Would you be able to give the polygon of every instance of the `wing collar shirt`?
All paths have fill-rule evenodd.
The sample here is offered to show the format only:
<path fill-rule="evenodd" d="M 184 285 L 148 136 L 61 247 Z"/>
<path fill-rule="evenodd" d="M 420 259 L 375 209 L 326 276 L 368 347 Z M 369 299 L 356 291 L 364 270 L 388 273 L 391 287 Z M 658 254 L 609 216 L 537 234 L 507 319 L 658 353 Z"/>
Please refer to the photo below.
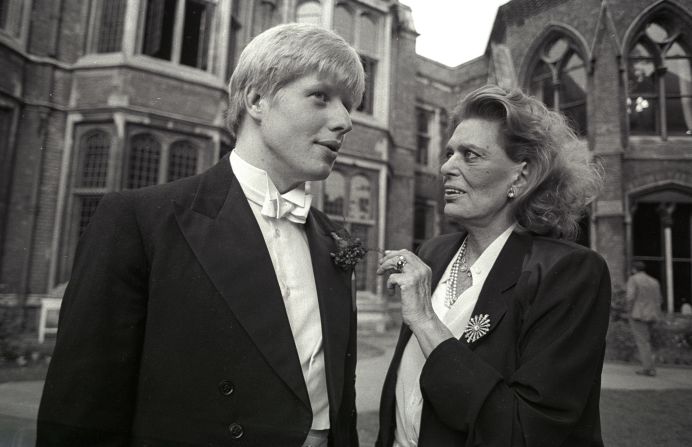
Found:
<path fill-rule="evenodd" d="M 312 430 L 329 430 L 329 407 L 326 384 L 326 378 L 319 306 L 307 236 L 303 224 L 310 209 L 311 197 L 302 186 L 281 195 L 265 171 L 249 164 L 233 151 L 230 156 L 231 167 L 247 199 L 260 228 L 269 253 L 280 288 L 297 350 L 313 413 Z"/>
<path fill-rule="evenodd" d="M 496 238 L 477 259 L 470 268 L 472 276 L 472 285 L 462 293 L 450 309 L 445 306 L 445 296 L 452 265 L 458 254 L 454 256 L 448 265 L 435 290 L 431 299 L 434 311 L 438 317 L 448 328 L 457 339 L 461 338 L 470 318 L 488 274 L 492 268 L 515 226 L 512 225 Z M 398 378 L 395 390 L 396 402 L 396 427 L 394 447 L 414 447 L 418 445 L 419 432 L 423 401 L 419 383 L 420 375 L 426 359 L 415 336 L 411 336 L 403 353 L 398 373 Z"/>

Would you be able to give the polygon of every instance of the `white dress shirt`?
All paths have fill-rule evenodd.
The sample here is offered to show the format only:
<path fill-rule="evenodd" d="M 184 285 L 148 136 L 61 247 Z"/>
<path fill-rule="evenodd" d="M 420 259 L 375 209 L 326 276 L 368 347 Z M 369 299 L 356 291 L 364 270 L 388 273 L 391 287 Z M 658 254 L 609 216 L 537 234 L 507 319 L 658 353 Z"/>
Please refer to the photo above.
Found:
<path fill-rule="evenodd" d="M 281 291 L 300 362 L 313 413 L 312 430 L 329 430 L 329 405 L 327 393 L 321 322 L 313 269 L 307 236 L 303 225 L 299 223 L 301 215 L 306 216 L 309 210 L 311 198 L 302 186 L 281 195 L 265 171 L 249 164 L 233 151 L 230 156 L 231 167 L 248 201 L 259 226 L 268 250 Z M 277 218 L 276 215 L 285 214 L 286 218 Z M 292 213 L 285 213 L 288 209 Z"/>
<path fill-rule="evenodd" d="M 448 265 L 433 294 L 431 300 L 433 308 L 437 316 L 447 327 L 457 339 L 461 338 L 473 311 L 484 283 L 498 256 L 514 228 L 513 224 L 494 240 L 477 259 L 470 268 L 472 276 L 472 286 L 463 291 L 455 303 L 449 309 L 445 304 L 445 297 L 452 265 L 458 254 L 458 251 Z M 398 378 L 395 389 L 396 405 L 396 426 L 394 447 L 414 447 L 418 445 L 419 433 L 423 402 L 419 382 L 421 372 L 426 360 L 416 337 L 412 335 L 404 350 L 398 372 Z"/>

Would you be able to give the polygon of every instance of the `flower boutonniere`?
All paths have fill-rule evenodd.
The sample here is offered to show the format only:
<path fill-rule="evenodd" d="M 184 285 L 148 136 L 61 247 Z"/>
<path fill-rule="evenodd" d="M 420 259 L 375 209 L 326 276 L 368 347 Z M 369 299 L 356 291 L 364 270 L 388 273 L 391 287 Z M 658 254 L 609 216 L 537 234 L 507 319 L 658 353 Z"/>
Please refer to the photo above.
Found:
<path fill-rule="evenodd" d="M 337 248 L 336 253 L 330 253 L 331 256 L 335 265 L 346 271 L 352 271 L 357 263 L 366 255 L 367 251 L 363 246 L 362 241 L 358 238 L 352 238 L 350 234 L 344 229 L 342 229 L 337 232 L 331 232 L 331 236 L 335 242 Z"/>

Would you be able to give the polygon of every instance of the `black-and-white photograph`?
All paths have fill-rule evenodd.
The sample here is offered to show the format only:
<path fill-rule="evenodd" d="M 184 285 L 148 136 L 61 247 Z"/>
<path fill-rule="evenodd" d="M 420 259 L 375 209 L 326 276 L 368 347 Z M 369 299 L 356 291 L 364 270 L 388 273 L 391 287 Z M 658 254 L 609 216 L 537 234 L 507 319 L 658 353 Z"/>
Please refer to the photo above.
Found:
<path fill-rule="evenodd" d="M 692 0 L 0 0 L 0 447 L 516 447 L 686 447 L 692 442 Z"/>

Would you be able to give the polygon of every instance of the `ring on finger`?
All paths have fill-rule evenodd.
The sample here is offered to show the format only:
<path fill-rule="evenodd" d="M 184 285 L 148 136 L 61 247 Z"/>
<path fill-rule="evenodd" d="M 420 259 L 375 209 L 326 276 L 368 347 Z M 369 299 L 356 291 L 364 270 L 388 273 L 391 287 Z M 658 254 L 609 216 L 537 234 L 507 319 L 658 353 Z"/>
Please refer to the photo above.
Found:
<path fill-rule="evenodd" d="M 403 269 L 407 262 L 406 258 L 402 255 L 399 255 L 397 259 L 395 266 L 397 273 L 402 273 Z"/>

